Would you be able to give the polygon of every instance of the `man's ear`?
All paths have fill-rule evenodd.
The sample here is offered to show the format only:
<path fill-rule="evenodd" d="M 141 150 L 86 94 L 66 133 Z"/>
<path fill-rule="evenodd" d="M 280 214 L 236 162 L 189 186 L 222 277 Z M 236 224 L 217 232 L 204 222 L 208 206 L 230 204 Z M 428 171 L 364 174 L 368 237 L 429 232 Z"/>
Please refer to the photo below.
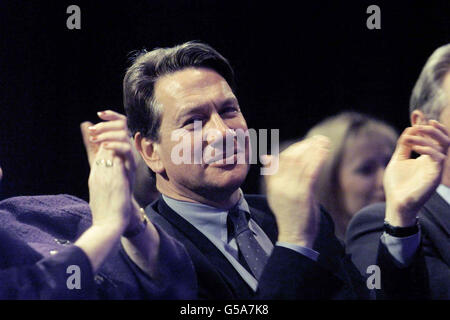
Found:
<path fill-rule="evenodd" d="M 419 124 L 424 125 L 428 123 L 428 120 L 425 114 L 420 110 L 415 109 L 411 114 L 410 117 L 411 124 L 414 125 Z"/>
<path fill-rule="evenodd" d="M 134 137 L 135 146 L 137 150 L 141 155 L 143 159 L 147 165 L 154 173 L 161 174 L 165 170 L 160 154 L 159 144 L 150 139 L 143 137 L 140 132 L 137 132 Z"/>

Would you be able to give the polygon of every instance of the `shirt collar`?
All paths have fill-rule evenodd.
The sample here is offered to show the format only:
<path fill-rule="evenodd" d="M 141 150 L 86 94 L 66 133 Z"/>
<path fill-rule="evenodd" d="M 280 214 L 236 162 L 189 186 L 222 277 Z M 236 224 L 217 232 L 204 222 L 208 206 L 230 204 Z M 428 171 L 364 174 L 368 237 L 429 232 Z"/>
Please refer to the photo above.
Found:
<path fill-rule="evenodd" d="M 449 204 L 450 204 L 450 188 L 442 184 L 440 184 L 436 190 L 437 193 Z"/>
<path fill-rule="evenodd" d="M 189 222 L 206 236 L 218 238 L 226 243 L 228 239 L 227 220 L 228 210 L 218 208 L 200 203 L 184 201 L 171 198 L 163 194 L 162 197 L 169 207 Z M 249 207 L 244 197 L 241 189 L 239 189 L 240 197 L 237 205 L 240 210 L 250 213 Z"/>

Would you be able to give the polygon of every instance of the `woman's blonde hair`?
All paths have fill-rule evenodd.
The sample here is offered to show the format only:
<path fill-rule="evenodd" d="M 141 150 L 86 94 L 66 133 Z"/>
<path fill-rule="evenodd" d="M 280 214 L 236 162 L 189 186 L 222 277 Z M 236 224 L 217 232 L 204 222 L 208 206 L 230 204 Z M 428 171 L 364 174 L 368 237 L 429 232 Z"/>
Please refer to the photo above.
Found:
<path fill-rule="evenodd" d="M 342 112 L 340 114 L 327 118 L 319 123 L 308 131 L 306 138 L 316 135 L 324 135 L 330 139 L 330 153 L 327 161 L 321 171 L 318 182 L 316 195 L 319 202 L 334 216 L 345 214 L 339 184 L 339 170 L 345 148 L 349 138 L 361 135 L 366 135 L 372 138 L 378 138 L 385 139 L 386 143 L 392 147 L 392 151 L 394 150 L 398 136 L 396 130 L 391 126 L 384 122 L 367 115 L 356 112 Z"/>

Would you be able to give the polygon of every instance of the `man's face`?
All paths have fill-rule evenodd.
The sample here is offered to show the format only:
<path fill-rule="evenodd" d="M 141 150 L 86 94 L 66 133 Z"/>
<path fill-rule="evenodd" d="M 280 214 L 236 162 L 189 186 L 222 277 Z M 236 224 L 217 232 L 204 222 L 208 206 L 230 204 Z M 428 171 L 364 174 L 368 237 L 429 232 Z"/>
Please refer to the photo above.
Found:
<path fill-rule="evenodd" d="M 236 191 L 245 179 L 249 168 L 248 162 L 244 163 L 236 163 L 237 151 L 233 151 L 231 162 L 226 160 L 198 164 L 174 163 L 174 148 L 178 148 L 182 142 L 183 149 L 191 153 L 190 159 L 194 160 L 194 154 L 203 153 L 213 147 L 217 155 L 219 145 L 224 153 L 226 145 L 225 139 L 233 139 L 233 133 L 230 129 L 238 129 L 247 130 L 246 122 L 240 110 L 238 102 L 230 87 L 223 77 L 214 71 L 204 68 L 188 68 L 162 77 L 156 82 L 154 92 L 156 100 L 162 105 L 162 119 L 159 133 L 161 138 L 157 145 L 166 176 L 170 187 L 183 194 L 193 192 L 206 197 L 224 192 L 230 194 Z M 248 159 L 248 142 L 246 139 L 245 148 L 245 158 Z M 194 130 L 194 123 L 201 124 L 202 130 Z M 172 137 L 174 132 L 182 132 L 175 141 Z"/>

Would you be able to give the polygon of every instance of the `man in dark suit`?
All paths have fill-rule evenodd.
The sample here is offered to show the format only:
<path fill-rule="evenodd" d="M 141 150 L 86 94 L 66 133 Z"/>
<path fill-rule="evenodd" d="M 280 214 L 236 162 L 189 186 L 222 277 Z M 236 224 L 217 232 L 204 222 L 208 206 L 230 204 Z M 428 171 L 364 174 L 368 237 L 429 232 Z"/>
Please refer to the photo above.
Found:
<path fill-rule="evenodd" d="M 380 236 L 392 235 L 396 237 L 394 247 L 401 257 L 394 262 L 401 268 L 394 272 L 381 272 L 382 285 L 396 298 L 417 298 L 450 299 L 450 159 L 448 155 L 443 162 L 443 172 L 435 185 L 421 202 L 422 206 L 415 206 L 410 213 L 404 215 L 403 221 L 393 221 L 394 228 L 384 223 L 385 219 L 389 224 L 389 207 L 384 204 L 376 204 L 363 209 L 351 221 L 347 234 L 347 249 L 356 265 L 362 271 L 376 262 Z M 425 124 L 432 119 L 438 120 L 450 131 L 450 43 L 437 49 L 429 58 L 421 73 L 413 90 L 410 102 L 410 120 L 413 125 Z M 409 187 L 414 188 L 420 187 L 416 184 Z M 423 165 L 427 159 L 422 158 Z"/>
<path fill-rule="evenodd" d="M 231 299 L 265 298 L 270 299 L 296 299 L 369 298 L 369 293 L 361 276 L 348 258 L 339 242 L 334 236 L 334 228 L 329 215 L 320 208 L 313 198 L 313 190 L 318 173 L 327 155 L 328 140 L 323 137 L 313 137 L 292 145 L 278 157 L 268 156 L 262 159 L 269 174 L 267 182 L 268 198 L 245 196 L 240 188 L 249 170 L 249 138 L 240 136 L 238 132 L 247 132 L 247 126 L 234 91 L 233 71 L 226 59 L 208 45 L 196 42 L 189 42 L 176 47 L 140 53 L 124 77 L 124 103 L 127 114 L 128 126 L 134 137 L 136 148 L 156 176 L 157 189 L 163 196 L 146 209 L 148 216 L 186 246 L 196 269 L 200 298 Z M 389 251 L 381 251 L 379 258 L 380 264 L 392 264 Z M 428 131 L 439 131 L 438 127 L 428 126 Z M 229 153 L 228 141 L 232 141 Z"/>

